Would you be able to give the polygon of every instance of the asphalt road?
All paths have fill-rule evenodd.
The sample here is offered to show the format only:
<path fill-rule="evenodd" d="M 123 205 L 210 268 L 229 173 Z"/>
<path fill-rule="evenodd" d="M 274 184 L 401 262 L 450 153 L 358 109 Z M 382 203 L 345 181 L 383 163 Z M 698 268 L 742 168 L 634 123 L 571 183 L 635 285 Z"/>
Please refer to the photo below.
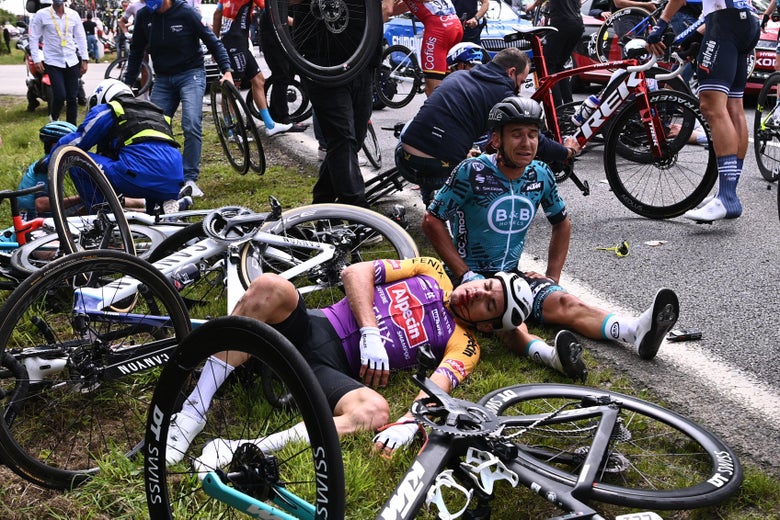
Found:
<path fill-rule="evenodd" d="M 702 329 L 703 337 L 698 341 L 664 344 L 653 362 L 644 362 L 625 349 L 603 342 L 586 342 L 599 364 L 606 364 L 662 398 L 672 408 L 709 426 L 733 444 L 743 456 L 760 463 L 780 477 L 780 334 L 774 313 L 780 306 L 779 277 L 773 266 L 780 249 L 776 186 L 765 183 L 757 169 L 751 144 L 738 190 L 744 209 L 742 218 L 704 226 L 679 218 L 659 222 L 638 217 L 620 204 L 611 193 L 603 172 L 602 147 L 595 147 L 576 161 L 576 172 L 590 183 L 591 194 L 585 198 L 571 182 L 563 182 L 559 188 L 569 207 L 574 229 L 562 284 L 573 293 L 590 302 L 615 311 L 639 314 L 649 305 L 658 287 L 672 287 L 680 297 L 681 315 L 677 326 Z M 386 109 L 374 112 L 372 120 L 381 141 L 385 169 L 391 166 L 395 141 L 392 132 L 381 129 L 411 118 L 425 98 L 419 94 L 409 106 L 398 110 Z M 550 228 L 541 214 L 529 235 L 522 267 L 543 272 Z M 316 145 L 310 128 L 306 133 L 284 135 L 274 138 L 278 144 L 309 160 L 316 158 Z M 23 66 L 0 66 L 0 94 L 25 95 Z M 417 191 L 407 190 L 387 200 L 406 205 L 412 226 L 418 225 L 423 208 Z M 106 64 L 90 64 L 85 80 L 88 94 L 101 79 Z M 629 241 L 631 254 L 623 258 L 594 248 L 614 245 L 623 240 Z M 752 107 L 747 108 L 749 125 L 752 129 Z M 375 173 L 369 168 L 363 168 L 367 177 Z M 664 241 L 664 245 L 650 246 L 652 241 Z"/>

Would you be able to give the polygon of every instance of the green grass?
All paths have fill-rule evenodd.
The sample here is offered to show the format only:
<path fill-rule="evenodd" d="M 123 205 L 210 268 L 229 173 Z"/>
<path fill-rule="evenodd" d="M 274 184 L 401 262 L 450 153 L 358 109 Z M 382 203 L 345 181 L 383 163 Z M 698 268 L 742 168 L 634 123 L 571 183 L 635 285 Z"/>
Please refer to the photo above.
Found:
<path fill-rule="evenodd" d="M 0 489 L 0 518 L 13 520 L 22 518 L 138 519 L 147 518 L 140 462 L 127 460 L 118 454 L 103 461 L 101 473 L 86 485 L 67 493 L 40 490 L 0 468 L 0 478 L 6 479 Z M 267 196 L 274 195 L 288 208 L 308 203 L 316 172 L 313 168 L 282 168 L 269 163 L 269 170 L 263 177 L 250 173 L 242 177 L 232 171 L 223 157 L 209 115 L 204 120 L 204 155 L 200 185 L 208 196 L 197 200 L 198 207 L 214 207 L 239 204 L 257 210 L 267 209 Z M 349 518 L 362 519 L 373 518 L 414 458 L 416 449 L 402 451 L 389 461 L 373 456 L 370 450 L 372 433 L 365 432 L 343 440 Z M 25 167 L 42 155 L 36 130 L 48 121 L 44 109 L 28 114 L 22 98 L 0 97 L 0 135 L 3 140 L 0 156 L 0 189 L 15 188 Z M 493 389 L 517 383 L 544 382 L 567 382 L 563 377 L 535 363 L 512 356 L 494 338 L 484 337 L 480 339 L 482 362 L 469 380 L 455 392 L 458 398 L 476 399 Z M 719 507 L 680 512 L 660 512 L 664 519 L 780 519 L 780 486 L 777 479 L 746 463 L 746 480 L 741 492 Z M 499 485 L 493 518 L 532 519 L 547 518 L 561 513 L 543 499 L 524 489 L 511 490 L 505 485 Z M 590 371 L 588 385 L 603 387 L 653 400 L 653 396 L 644 389 L 635 388 L 629 378 L 596 366 L 595 360 L 585 353 Z M 397 417 L 405 412 L 416 391 L 406 374 L 397 374 L 392 378 L 390 387 L 383 393 L 391 404 L 391 417 Z M 419 233 L 417 223 L 412 221 L 412 230 L 424 254 L 434 253 Z M 596 505 L 606 517 L 630 512 L 622 508 Z M 0 205 L 0 222 L 8 223 L 8 204 Z M 552 337 L 552 330 L 538 330 L 543 337 Z"/>

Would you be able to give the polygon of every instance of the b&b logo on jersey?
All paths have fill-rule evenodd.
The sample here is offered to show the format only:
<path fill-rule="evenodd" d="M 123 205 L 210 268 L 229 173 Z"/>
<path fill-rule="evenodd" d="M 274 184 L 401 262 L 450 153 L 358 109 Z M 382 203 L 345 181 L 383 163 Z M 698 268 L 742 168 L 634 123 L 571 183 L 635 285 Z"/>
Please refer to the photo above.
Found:
<path fill-rule="evenodd" d="M 424 316 L 423 304 L 415 295 L 411 293 L 408 283 L 403 281 L 387 287 L 387 292 L 390 297 L 390 301 L 389 309 L 393 322 L 404 331 L 409 345 L 413 347 L 428 341 L 428 336 L 423 324 Z"/>

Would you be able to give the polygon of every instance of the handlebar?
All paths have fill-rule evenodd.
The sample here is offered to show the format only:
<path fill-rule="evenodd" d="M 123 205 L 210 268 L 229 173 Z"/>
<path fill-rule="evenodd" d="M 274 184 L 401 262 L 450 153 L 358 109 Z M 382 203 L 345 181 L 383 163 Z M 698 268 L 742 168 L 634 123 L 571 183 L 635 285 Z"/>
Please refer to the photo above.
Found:
<path fill-rule="evenodd" d="M 655 79 L 659 81 L 667 81 L 681 75 L 683 69 L 687 63 L 684 59 L 682 59 L 676 52 L 672 54 L 671 58 L 678 62 L 678 66 L 668 73 L 664 74 L 659 74 L 655 75 Z"/>
<path fill-rule="evenodd" d="M 0 191 L 0 200 L 7 199 L 12 199 L 16 198 L 33 193 L 41 192 L 46 190 L 44 183 L 39 183 L 34 186 L 27 188 L 19 190 L 4 190 Z"/>

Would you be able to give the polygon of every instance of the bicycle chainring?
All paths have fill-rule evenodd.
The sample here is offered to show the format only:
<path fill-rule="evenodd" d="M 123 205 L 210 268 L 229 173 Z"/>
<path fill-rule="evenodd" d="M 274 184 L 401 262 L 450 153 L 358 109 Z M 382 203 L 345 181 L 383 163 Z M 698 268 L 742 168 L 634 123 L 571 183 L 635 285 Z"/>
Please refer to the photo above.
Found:
<path fill-rule="evenodd" d="M 215 210 L 208 214 L 203 221 L 203 230 L 208 237 L 224 244 L 239 244 L 251 240 L 260 229 L 261 222 L 257 219 L 250 218 L 256 214 L 252 210 L 238 206 L 227 206 Z"/>
<path fill-rule="evenodd" d="M 485 407 L 477 405 L 471 402 L 455 399 L 450 399 L 446 407 L 431 399 L 422 399 L 413 403 L 411 412 L 419 424 L 432 430 L 456 437 L 471 437 L 488 435 L 498 430 L 500 423 L 497 416 Z"/>

